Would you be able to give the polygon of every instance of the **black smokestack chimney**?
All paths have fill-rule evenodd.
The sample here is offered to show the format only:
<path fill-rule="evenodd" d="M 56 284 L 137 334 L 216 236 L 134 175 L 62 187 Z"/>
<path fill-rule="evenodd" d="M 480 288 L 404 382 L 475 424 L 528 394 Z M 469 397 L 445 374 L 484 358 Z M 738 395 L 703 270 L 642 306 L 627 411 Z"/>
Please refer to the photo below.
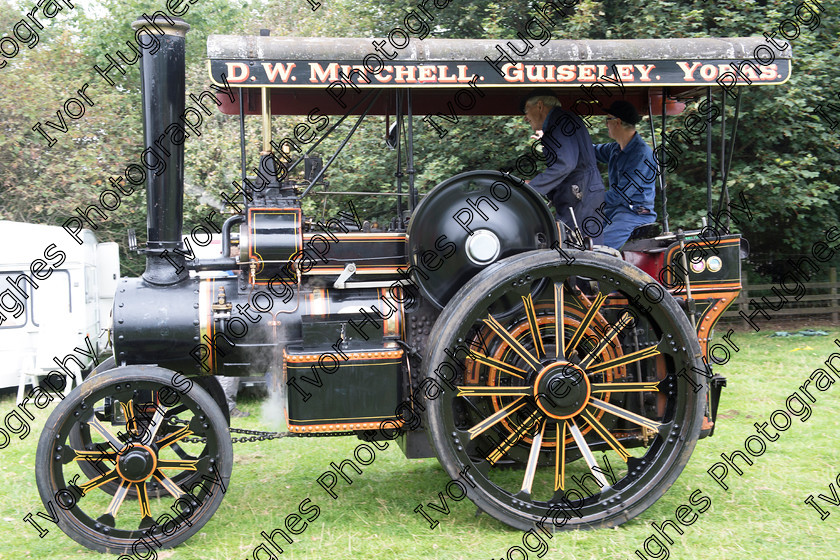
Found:
<path fill-rule="evenodd" d="M 151 284 L 162 285 L 174 284 L 188 277 L 183 256 L 172 253 L 175 248 L 182 249 L 184 150 L 182 141 L 179 146 L 169 141 L 170 134 L 164 131 L 171 125 L 178 122 L 185 109 L 185 35 L 191 26 L 179 18 L 171 18 L 159 12 L 152 18 L 146 15 L 132 23 L 138 42 L 143 49 L 140 68 L 144 133 L 143 161 L 156 170 L 148 170 L 146 181 L 147 197 L 147 236 L 146 269 L 142 278 Z M 169 251 L 166 259 L 160 256 L 165 251 Z M 166 164 L 161 173 L 161 162 Z"/>

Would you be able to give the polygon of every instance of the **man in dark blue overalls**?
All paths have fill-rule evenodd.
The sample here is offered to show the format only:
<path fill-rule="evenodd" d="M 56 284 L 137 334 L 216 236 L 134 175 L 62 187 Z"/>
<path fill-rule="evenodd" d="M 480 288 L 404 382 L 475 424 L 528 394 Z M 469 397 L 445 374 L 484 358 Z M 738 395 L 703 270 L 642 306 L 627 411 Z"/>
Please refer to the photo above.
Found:
<path fill-rule="evenodd" d="M 583 121 L 575 114 L 562 109 L 556 96 L 550 91 L 537 89 L 531 92 L 522 99 L 520 106 L 527 121 L 536 133 L 542 129 L 542 142 L 547 165 L 547 169 L 529 181 L 529 186 L 553 202 L 559 220 L 573 230 L 577 227 L 584 236 L 591 237 L 594 244 L 602 244 L 604 219 L 595 212 L 604 203 L 604 186 L 598 169 L 590 135 Z M 573 221 L 570 207 L 574 213 Z"/>
<path fill-rule="evenodd" d="M 636 227 L 655 222 L 657 216 L 654 210 L 655 184 L 657 169 L 652 150 L 636 131 L 635 126 L 641 119 L 633 105 L 626 101 L 615 101 L 607 110 L 606 122 L 609 136 L 616 142 L 595 145 L 594 149 L 598 162 L 607 163 L 610 189 L 606 192 L 604 214 L 608 220 L 604 232 L 604 244 L 615 249 L 620 249 Z"/>

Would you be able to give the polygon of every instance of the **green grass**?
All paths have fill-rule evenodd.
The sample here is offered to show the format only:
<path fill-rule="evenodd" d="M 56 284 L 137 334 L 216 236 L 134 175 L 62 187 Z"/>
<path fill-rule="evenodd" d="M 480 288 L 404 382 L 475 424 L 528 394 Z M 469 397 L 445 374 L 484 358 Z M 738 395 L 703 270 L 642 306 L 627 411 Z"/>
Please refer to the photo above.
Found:
<path fill-rule="evenodd" d="M 810 494 L 830 494 L 828 487 L 840 471 L 840 386 L 815 395 L 817 399 L 808 422 L 797 421 L 739 476 L 731 471 L 725 492 L 705 472 L 725 453 L 743 449 L 745 438 L 754 433 L 753 422 L 764 422 L 832 352 L 840 352 L 832 340 L 840 335 L 834 328 L 830 337 L 796 338 L 766 338 L 763 334 L 738 333 L 731 339 L 742 348 L 727 365 L 716 369 L 729 379 L 720 407 L 719 423 L 714 438 L 701 440 L 684 472 L 665 496 L 643 514 L 615 529 L 558 533 L 549 543 L 550 551 L 542 558 L 583 559 L 632 559 L 652 532 L 651 523 L 674 518 L 674 512 L 696 488 L 712 499 L 712 507 L 680 536 L 669 530 L 676 542 L 669 546 L 671 558 L 729 560 L 752 558 L 835 558 L 840 547 L 840 509 L 819 501 L 832 515 L 824 521 L 803 500 Z M 254 548 L 263 542 L 259 533 L 280 527 L 303 499 L 310 498 L 322 512 L 279 558 L 285 559 L 355 558 L 411 559 L 415 558 L 476 559 L 504 558 L 508 547 L 521 544 L 522 534 L 485 515 L 475 516 L 477 510 L 468 499 L 452 504 L 449 516 L 425 509 L 441 522 L 434 530 L 413 509 L 420 503 L 435 501 L 449 479 L 434 459 L 408 461 L 393 442 L 349 485 L 338 483 L 339 500 L 330 499 L 315 480 L 333 462 L 348 458 L 359 441 L 354 438 L 287 439 L 236 445 L 233 477 L 224 502 L 209 523 L 181 547 L 156 552 L 159 558 L 185 559 L 251 559 Z M 22 516 L 44 510 L 37 493 L 33 469 L 39 428 L 53 407 L 37 412 L 32 433 L 23 441 L 17 439 L 0 452 L 0 517 L 5 534 L 0 539 L 0 558 L 100 558 L 99 554 L 85 549 L 60 532 L 52 523 L 38 519 L 50 532 L 42 540 Z M 234 420 L 234 427 L 273 429 L 260 420 L 260 400 L 240 400 L 240 407 L 251 412 L 251 418 Z M 11 397 L 0 400 L 2 416 L 15 405 Z"/>

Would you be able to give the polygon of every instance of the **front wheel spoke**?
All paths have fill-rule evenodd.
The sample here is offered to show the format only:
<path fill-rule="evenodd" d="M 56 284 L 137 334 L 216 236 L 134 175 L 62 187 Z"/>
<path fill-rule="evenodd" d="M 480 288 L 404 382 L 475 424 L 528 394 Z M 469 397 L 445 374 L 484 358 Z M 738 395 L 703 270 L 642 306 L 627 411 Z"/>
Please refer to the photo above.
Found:
<path fill-rule="evenodd" d="M 188 460 L 158 460 L 157 465 L 157 469 L 179 469 L 183 470 L 196 471 L 198 459 Z"/>
<path fill-rule="evenodd" d="M 115 492 L 106 512 L 106 514 L 116 517 L 119 510 L 127 495 L 129 489 L 132 483 L 127 480 L 121 480 L 121 483 Z"/>
<path fill-rule="evenodd" d="M 557 360 L 565 360 L 565 341 L 564 318 L 564 290 L 563 283 L 554 283 L 554 306 L 555 328 L 555 344 L 556 350 L 555 355 Z"/>
<path fill-rule="evenodd" d="M 530 415 L 505 438 L 490 454 L 486 460 L 492 465 L 499 461 L 507 452 L 507 451 L 521 439 L 534 422 L 536 422 L 539 416 L 539 411 L 536 410 Z"/>
<path fill-rule="evenodd" d="M 582 434 L 573 420 L 569 419 L 569 429 L 579 449 L 593 475 L 598 481 L 602 488 L 609 486 L 606 479 L 598 466 L 594 456 L 591 451 Z"/>
<path fill-rule="evenodd" d="M 144 518 L 151 516 L 150 511 L 150 506 L 148 496 L 147 494 L 145 480 L 144 482 L 136 483 L 134 485 L 137 492 L 138 500 L 140 505 L 141 515 Z"/>
<path fill-rule="evenodd" d="M 128 432 L 133 435 L 139 435 L 139 431 L 137 426 L 137 422 L 135 417 L 133 403 L 133 399 L 128 400 L 130 401 L 124 403 L 122 402 L 119 403 L 123 411 L 124 415 L 126 419 L 126 428 Z"/>
<path fill-rule="evenodd" d="M 524 379 L 527 373 L 526 371 L 501 361 L 479 353 L 472 353 L 468 356 L 475 361 L 497 369 L 508 374 L 521 379 Z"/>
<path fill-rule="evenodd" d="M 479 435 L 500 421 L 521 408 L 528 402 L 521 397 L 520 397 L 495 413 L 474 426 L 468 430 L 471 440 Z"/>
<path fill-rule="evenodd" d="M 560 490 L 564 490 L 565 468 L 565 444 L 567 424 L 565 420 L 562 420 L 557 426 L 557 436 L 555 454 L 555 478 L 554 491 Z"/>
<path fill-rule="evenodd" d="M 194 434 L 188 427 L 183 427 L 176 431 L 162 438 L 157 442 L 157 446 L 159 450 L 164 448 Z"/>
<path fill-rule="evenodd" d="M 491 315 L 483 321 L 503 340 L 509 345 L 514 352 L 518 355 L 533 369 L 538 370 L 541 368 L 540 362 L 520 343 Z"/>
<path fill-rule="evenodd" d="M 84 496 L 87 492 L 104 484 L 113 480 L 119 479 L 120 478 L 115 468 L 106 473 L 90 480 L 86 483 L 78 486 Z"/>
<path fill-rule="evenodd" d="M 582 368 L 587 368 L 601 353 L 608 344 L 610 344 L 620 331 L 624 329 L 632 320 L 631 314 L 624 312 L 616 324 L 612 325 L 604 337 L 581 361 L 579 365 Z"/>
<path fill-rule="evenodd" d="M 73 450 L 74 455 L 70 461 L 82 461 L 90 463 L 98 463 L 104 460 L 108 460 L 115 463 L 117 452 L 99 451 Z"/>
<path fill-rule="evenodd" d="M 532 444 L 527 463 L 521 491 L 530 495 L 537 467 L 539 455 L 546 424 L 544 419 L 533 438 Z"/>
<path fill-rule="evenodd" d="M 178 485 L 170 478 L 164 474 L 157 468 L 154 473 L 154 477 L 173 497 L 177 498 L 181 497 L 184 493 Z"/>
<path fill-rule="evenodd" d="M 662 425 L 661 423 L 647 418 L 612 404 L 593 397 L 591 397 L 589 403 L 591 405 L 635 424 L 648 428 L 657 432 Z"/>
<path fill-rule="evenodd" d="M 625 464 L 630 456 L 626 449 L 590 411 L 585 409 L 581 414 L 584 419 L 598 434 L 601 438 L 609 444 L 612 449 L 617 452 Z"/>
<path fill-rule="evenodd" d="M 528 322 L 533 343 L 537 353 L 537 358 L 541 359 L 545 357 L 545 352 L 540 333 L 532 297 L 530 293 L 526 296 L 522 296 L 525 312 Z"/>
<path fill-rule="evenodd" d="M 94 416 L 87 424 L 108 441 L 114 449 L 118 451 L 122 449 L 125 445 L 102 424 L 99 419 Z"/>
<path fill-rule="evenodd" d="M 162 423 L 167 409 L 165 406 L 158 404 L 149 426 L 147 426 L 142 442 L 144 445 L 148 445 L 153 442 Z"/>
<path fill-rule="evenodd" d="M 573 351 L 577 345 L 578 345 L 603 304 L 607 300 L 607 295 L 599 292 L 594 302 L 589 305 L 587 311 L 569 342 L 566 348 Z M 584 301 L 588 301 L 585 296 L 581 296 Z"/>
<path fill-rule="evenodd" d="M 653 346 L 630 353 L 606 362 L 599 363 L 587 369 L 587 374 L 593 374 L 639 361 L 643 359 L 658 355 L 660 352 L 657 346 Z"/>
<path fill-rule="evenodd" d="M 638 382 L 616 383 L 593 383 L 591 386 L 591 393 L 597 393 L 620 392 L 652 392 L 659 391 L 659 385 L 661 381 L 657 381 L 653 382 Z"/>
<path fill-rule="evenodd" d="M 515 386 L 511 387 L 505 386 L 458 386 L 456 396 L 461 396 L 466 397 L 470 396 L 474 397 L 491 396 L 527 396 L 533 394 L 534 389 L 530 386 Z"/>

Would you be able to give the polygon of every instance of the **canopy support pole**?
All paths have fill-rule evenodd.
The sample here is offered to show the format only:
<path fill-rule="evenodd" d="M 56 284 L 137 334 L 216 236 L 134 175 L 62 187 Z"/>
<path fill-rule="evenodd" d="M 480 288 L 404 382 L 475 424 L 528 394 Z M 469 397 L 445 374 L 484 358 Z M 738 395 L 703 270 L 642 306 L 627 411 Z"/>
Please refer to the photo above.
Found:
<path fill-rule="evenodd" d="M 724 178 L 725 172 L 725 164 L 726 158 L 725 154 L 726 150 L 726 134 L 725 136 L 726 128 L 726 101 L 727 93 L 722 90 L 721 131 L 720 162 L 720 176 Z M 728 233 L 729 225 L 729 221 L 727 216 L 726 221 L 726 228 Z M 721 199 L 723 196 L 723 191 L 721 194 Z"/>
<path fill-rule="evenodd" d="M 661 181 L 664 227 L 666 232 L 670 232 L 669 219 L 667 208 L 667 196 L 666 165 L 663 165 L 661 169 Z M 661 114 L 662 124 L 662 142 L 663 152 L 667 153 L 666 146 L 667 140 L 666 131 L 667 117 L 666 119 L 667 92 L 667 88 L 663 87 L 662 90 L 662 110 Z"/>
<path fill-rule="evenodd" d="M 407 170 L 409 186 L 409 211 L 413 212 L 417 204 L 417 193 L 415 185 L 415 175 L 413 145 L 413 105 L 411 89 L 407 89 L 407 114 L 408 122 L 407 145 Z M 400 222 L 402 227 L 402 216 Z"/>
<path fill-rule="evenodd" d="M 706 145 L 706 161 L 707 183 L 707 214 L 711 219 L 713 207 L 712 180 L 713 171 L 712 166 L 712 137 L 713 133 L 712 128 L 712 120 L 711 111 L 707 114 Z M 707 111 L 712 105 L 712 91 L 711 87 L 707 87 L 706 97 Z"/>
<path fill-rule="evenodd" d="M 261 96 L 263 123 L 263 138 L 262 153 L 271 152 L 271 111 L 270 90 L 266 87 L 261 87 Z"/>
<path fill-rule="evenodd" d="M 403 90 L 399 89 L 395 92 L 396 96 L 396 112 L 395 116 L 397 125 L 396 130 L 396 143 L 397 157 L 395 177 L 396 179 L 397 205 L 397 221 L 399 229 L 404 229 L 402 217 L 402 179 L 403 175 L 402 170 L 402 138 L 403 116 L 403 109 L 402 105 L 403 101 Z"/>
<path fill-rule="evenodd" d="M 238 90 L 238 98 L 240 129 L 240 147 L 241 179 L 244 185 L 246 179 L 246 158 L 245 135 L 244 108 L 243 95 L 243 88 L 239 87 Z"/>
<path fill-rule="evenodd" d="M 660 188 L 662 195 L 662 216 L 664 233 L 670 233 L 668 213 L 667 212 L 667 201 L 665 177 L 665 163 L 660 157 L 659 162 L 659 172 L 658 176 Z M 648 113 L 651 137 L 653 145 L 653 149 L 654 155 L 657 151 L 657 145 L 655 129 L 653 119 L 651 94 L 648 92 Z M 665 129 L 666 121 L 665 92 L 665 87 L 662 90 L 662 121 L 663 153 L 666 140 L 666 133 Z"/>
<path fill-rule="evenodd" d="M 718 205 L 718 214 L 722 211 L 724 204 L 726 209 L 726 227 L 728 232 L 730 224 L 729 214 L 730 216 L 730 200 L 728 188 L 728 176 L 734 155 L 734 151 L 740 114 L 741 99 L 740 92 L 736 90 L 737 97 L 734 120 L 733 121 L 731 137 L 729 141 L 729 152 L 724 173 L 722 179 L 722 190 Z"/>

